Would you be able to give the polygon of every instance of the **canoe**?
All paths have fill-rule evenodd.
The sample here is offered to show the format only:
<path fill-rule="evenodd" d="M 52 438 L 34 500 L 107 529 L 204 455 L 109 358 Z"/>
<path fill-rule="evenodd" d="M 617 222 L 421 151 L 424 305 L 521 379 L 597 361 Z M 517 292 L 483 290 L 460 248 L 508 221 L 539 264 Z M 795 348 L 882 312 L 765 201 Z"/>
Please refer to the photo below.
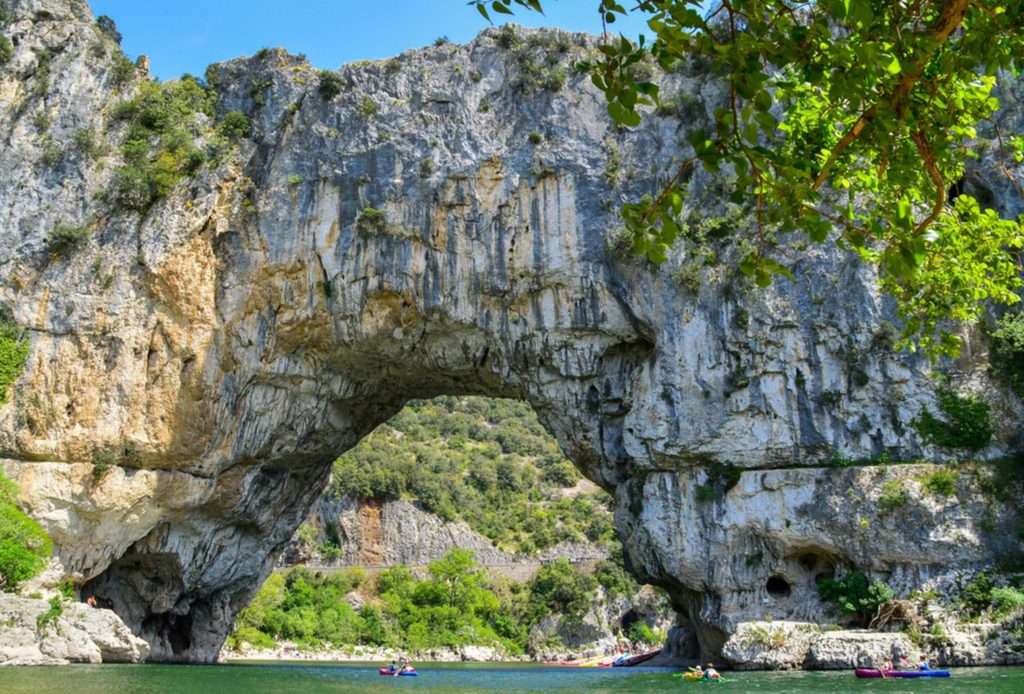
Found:
<path fill-rule="evenodd" d="M 681 678 L 685 681 L 714 682 L 720 683 L 733 681 L 720 676 L 718 677 L 709 679 L 702 676 L 693 671 L 682 673 L 675 673 L 671 676 L 675 678 Z"/>
<path fill-rule="evenodd" d="M 641 654 L 620 658 L 613 662 L 613 667 L 625 667 L 637 665 L 653 658 L 662 652 L 662 648 L 657 648 Z"/>
<path fill-rule="evenodd" d="M 606 660 L 608 656 L 599 656 L 595 658 L 589 658 L 585 660 L 545 660 L 544 665 L 557 665 L 561 667 L 600 667 Z"/>
<path fill-rule="evenodd" d="M 410 670 L 406 671 L 398 671 L 397 676 L 402 676 L 406 677 L 411 676 L 418 676 L 418 673 L 414 670 Z M 379 668 L 379 675 L 386 676 L 396 676 L 395 672 L 392 671 L 387 668 Z"/>
<path fill-rule="evenodd" d="M 856 668 L 855 673 L 856 677 L 861 678 L 900 678 L 950 677 L 950 671 L 946 670 L 896 670 L 883 672 L 876 669 L 872 669 Z"/>

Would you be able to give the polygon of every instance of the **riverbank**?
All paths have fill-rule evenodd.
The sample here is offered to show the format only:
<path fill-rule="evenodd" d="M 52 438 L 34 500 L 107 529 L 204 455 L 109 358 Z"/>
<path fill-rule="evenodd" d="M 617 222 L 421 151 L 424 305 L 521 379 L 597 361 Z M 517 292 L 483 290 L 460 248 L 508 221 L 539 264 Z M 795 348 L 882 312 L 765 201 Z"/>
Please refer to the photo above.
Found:
<path fill-rule="evenodd" d="M 418 662 L 456 663 L 460 662 L 523 663 L 536 662 L 527 656 L 510 655 L 490 646 L 464 646 L 457 649 L 445 648 L 411 652 L 395 649 L 358 646 L 340 648 L 300 649 L 291 644 L 283 644 L 275 648 L 255 648 L 223 649 L 217 662 L 297 661 L 314 662 L 385 662 L 408 660 Z"/>

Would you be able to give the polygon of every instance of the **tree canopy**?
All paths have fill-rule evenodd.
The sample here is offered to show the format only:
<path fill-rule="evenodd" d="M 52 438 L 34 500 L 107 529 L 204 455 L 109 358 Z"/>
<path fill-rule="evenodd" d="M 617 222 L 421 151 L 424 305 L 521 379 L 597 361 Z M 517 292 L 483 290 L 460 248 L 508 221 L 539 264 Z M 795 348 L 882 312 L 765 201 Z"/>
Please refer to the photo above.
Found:
<path fill-rule="evenodd" d="M 778 274 L 792 279 L 793 252 L 783 244 L 794 233 L 818 243 L 831 240 L 877 268 L 882 288 L 897 300 L 907 346 L 922 345 L 931 355 L 956 353 L 960 344 L 949 321 L 974 321 L 987 302 L 1018 303 L 1024 239 L 1023 221 L 1003 219 L 970 196 L 948 194 L 964 176 L 967 160 L 989 147 L 991 163 L 1024 195 L 1011 170 L 1024 159 L 1024 135 L 1002 131 L 993 115 L 1000 105 L 993 93 L 1000 72 L 1019 69 L 1024 58 L 1024 3 L 989 0 L 717 0 L 638 0 L 623 4 L 615 0 L 596 0 L 606 26 L 629 12 L 643 13 L 654 38 L 651 43 L 605 38 L 599 62 L 581 65 L 607 97 L 609 116 L 622 127 L 635 127 L 659 99 L 659 86 L 632 67 L 652 57 L 664 70 L 698 59 L 727 83 L 727 98 L 713 110 L 713 124 L 689 132 L 690 155 L 668 178 L 668 184 L 621 210 L 634 251 L 660 263 L 681 233 L 680 220 L 689 169 L 698 164 L 711 173 L 725 172 L 732 180 L 731 202 L 749 207 L 756 222 L 737 239 L 747 245 L 739 269 L 767 287 Z M 541 0 L 470 0 L 485 18 L 512 13 L 514 6 L 542 12 Z"/>

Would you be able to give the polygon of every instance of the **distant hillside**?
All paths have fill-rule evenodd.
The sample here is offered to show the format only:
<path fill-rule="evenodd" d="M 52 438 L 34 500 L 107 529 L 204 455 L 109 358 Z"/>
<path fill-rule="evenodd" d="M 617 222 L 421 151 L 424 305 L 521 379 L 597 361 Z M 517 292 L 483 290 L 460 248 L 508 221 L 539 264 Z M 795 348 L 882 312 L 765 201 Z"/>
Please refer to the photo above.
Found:
<path fill-rule="evenodd" d="M 462 520 L 505 552 L 532 554 L 565 541 L 588 542 L 604 545 L 615 543 L 610 507 L 611 498 L 603 491 L 581 479 L 576 469 L 562 454 L 553 438 L 543 429 L 529 405 L 519 401 L 473 397 L 442 397 L 427 401 L 415 400 L 336 461 L 330 491 L 336 496 L 350 495 L 363 500 L 392 497 L 411 499 L 446 521 Z"/>

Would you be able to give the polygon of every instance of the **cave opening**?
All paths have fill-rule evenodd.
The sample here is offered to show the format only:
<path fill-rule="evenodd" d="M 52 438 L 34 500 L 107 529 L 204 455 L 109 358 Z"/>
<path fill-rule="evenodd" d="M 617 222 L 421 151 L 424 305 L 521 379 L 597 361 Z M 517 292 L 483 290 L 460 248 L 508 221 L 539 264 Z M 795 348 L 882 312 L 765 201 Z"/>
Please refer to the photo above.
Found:
<path fill-rule="evenodd" d="M 790 584 L 784 577 L 777 575 L 773 575 L 766 581 L 766 589 L 769 595 L 776 598 L 783 598 L 788 597 L 791 593 L 791 588 Z"/>

